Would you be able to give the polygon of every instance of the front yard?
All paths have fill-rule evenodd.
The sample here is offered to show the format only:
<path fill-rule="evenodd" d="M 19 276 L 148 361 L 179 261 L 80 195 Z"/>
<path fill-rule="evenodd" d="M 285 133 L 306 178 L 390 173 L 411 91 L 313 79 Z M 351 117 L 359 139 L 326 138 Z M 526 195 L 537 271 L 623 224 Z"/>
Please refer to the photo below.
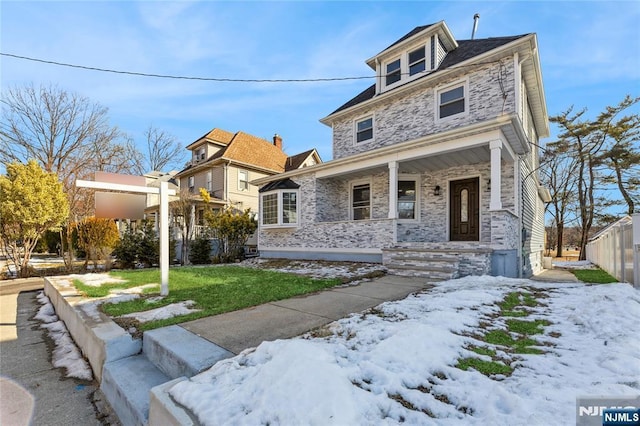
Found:
<path fill-rule="evenodd" d="M 640 294 L 628 284 L 591 285 L 567 283 L 548 283 L 492 277 L 468 277 L 438 284 L 435 288 L 400 301 L 385 303 L 365 314 L 356 314 L 300 338 L 268 342 L 217 364 L 207 371 L 175 386 L 171 391 L 172 397 L 192 410 L 203 424 L 316 424 L 321 425 L 366 424 L 576 424 L 576 397 L 593 395 L 636 396 L 640 391 L 640 344 L 637 338 L 637 327 L 640 322 Z"/>
<path fill-rule="evenodd" d="M 97 298 L 96 303 L 101 303 L 101 309 L 126 329 L 143 331 L 214 315 L 317 291 L 356 280 L 384 274 L 379 266 L 343 263 L 333 265 L 330 271 L 317 264 L 312 275 L 302 262 L 262 262 L 258 264 L 254 262 L 244 266 L 223 266 L 171 268 L 169 274 L 169 296 L 159 297 L 160 276 L 158 269 L 113 271 L 109 274 L 89 274 L 72 276 L 74 284 L 86 297 Z"/>

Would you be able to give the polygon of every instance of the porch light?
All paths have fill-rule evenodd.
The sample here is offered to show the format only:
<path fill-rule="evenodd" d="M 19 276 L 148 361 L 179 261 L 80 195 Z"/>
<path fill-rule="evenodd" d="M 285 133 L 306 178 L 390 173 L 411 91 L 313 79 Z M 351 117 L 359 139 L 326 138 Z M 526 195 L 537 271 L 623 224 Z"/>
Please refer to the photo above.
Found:
<path fill-rule="evenodd" d="M 433 195 L 436 196 L 440 196 L 441 194 L 441 187 L 438 185 L 436 185 L 434 189 Z"/>

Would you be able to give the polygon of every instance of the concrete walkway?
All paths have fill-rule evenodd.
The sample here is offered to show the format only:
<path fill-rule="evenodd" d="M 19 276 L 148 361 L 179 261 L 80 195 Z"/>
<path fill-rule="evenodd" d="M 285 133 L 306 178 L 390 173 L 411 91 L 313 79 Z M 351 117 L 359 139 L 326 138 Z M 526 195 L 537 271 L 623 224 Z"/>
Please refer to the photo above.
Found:
<path fill-rule="evenodd" d="M 412 293 L 432 287 L 425 278 L 392 276 L 388 275 L 376 280 L 353 286 L 338 287 L 312 294 L 269 303 L 250 308 L 218 315 L 180 324 L 185 329 L 233 353 L 237 354 L 246 349 L 258 346 L 261 342 L 294 337 L 347 316 L 376 306 L 386 301 L 401 299 Z"/>
<path fill-rule="evenodd" d="M 550 282 L 570 282 L 575 283 L 580 282 L 575 275 L 568 270 L 561 268 L 556 268 L 552 269 L 546 269 L 530 278 L 535 281 Z"/>

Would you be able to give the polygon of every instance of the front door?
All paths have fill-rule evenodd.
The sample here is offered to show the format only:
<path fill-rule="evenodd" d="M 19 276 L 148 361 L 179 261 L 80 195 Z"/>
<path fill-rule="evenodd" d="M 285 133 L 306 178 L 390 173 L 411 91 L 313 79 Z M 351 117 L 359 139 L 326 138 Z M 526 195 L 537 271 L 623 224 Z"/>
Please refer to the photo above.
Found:
<path fill-rule="evenodd" d="M 450 241 L 479 241 L 479 178 L 473 178 L 455 181 L 450 182 Z"/>

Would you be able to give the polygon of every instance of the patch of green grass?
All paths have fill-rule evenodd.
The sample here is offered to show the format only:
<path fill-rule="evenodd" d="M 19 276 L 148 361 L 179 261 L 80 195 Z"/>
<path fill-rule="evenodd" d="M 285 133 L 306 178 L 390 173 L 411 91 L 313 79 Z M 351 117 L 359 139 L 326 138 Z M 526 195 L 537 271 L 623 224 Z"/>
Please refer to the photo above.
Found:
<path fill-rule="evenodd" d="M 185 267 L 169 269 L 169 295 L 156 303 L 148 303 L 145 298 L 114 304 L 102 304 L 103 311 L 111 316 L 118 316 L 129 313 L 142 311 L 188 300 L 196 301 L 194 308 L 202 311 L 178 317 L 144 323 L 140 327 L 143 331 L 253 306 L 320 290 L 340 284 L 340 279 L 316 279 L 287 273 L 234 266 L 219 266 L 215 267 Z M 112 276 L 126 280 L 126 287 L 130 287 L 160 282 L 159 270 L 120 271 L 111 272 Z M 145 294 L 157 297 L 160 288 L 155 288 Z M 120 283 L 117 288 L 124 288 Z"/>
<path fill-rule="evenodd" d="M 486 361 L 476 358 L 463 358 L 458 361 L 457 368 L 467 371 L 470 367 L 487 376 L 502 374 L 503 375 L 509 375 L 513 372 L 513 368 L 500 362 L 492 361 Z"/>
<path fill-rule="evenodd" d="M 529 346 L 534 346 L 538 344 L 535 340 L 525 337 L 514 339 L 507 331 L 503 330 L 492 330 L 485 335 L 485 342 L 490 344 L 503 346 L 511 348 L 515 351 L 522 348 Z"/>
<path fill-rule="evenodd" d="M 525 317 L 529 315 L 529 313 L 525 311 L 519 310 L 506 310 L 501 312 L 501 315 L 507 317 Z"/>
<path fill-rule="evenodd" d="M 576 269 L 572 270 L 573 274 L 581 281 L 587 283 L 607 284 L 608 283 L 616 283 L 619 281 L 617 279 L 606 272 L 600 269 Z"/>
<path fill-rule="evenodd" d="M 94 298 L 103 297 L 107 296 L 112 290 L 123 289 L 135 287 L 139 284 L 123 283 L 106 283 L 99 286 L 92 286 L 84 284 L 81 280 L 75 279 L 73 281 L 74 286 L 86 297 Z"/>
<path fill-rule="evenodd" d="M 509 319 L 505 321 L 509 330 L 509 331 L 520 334 L 527 335 L 541 334 L 543 331 L 542 327 L 551 324 L 546 320 L 542 320 L 526 321 L 513 319 Z"/>
<path fill-rule="evenodd" d="M 520 292 L 511 292 L 505 296 L 502 302 L 498 303 L 498 305 L 503 311 L 512 310 L 516 307 L 520 305 Z"/>
<path fill-rule="evenodd" d="M 485 347 L 471 347 L 470 350 L 480 355 L 484 355 L 489 356 L 493 358 L 496 357 L 496 351 L 493 350 Z"/>

